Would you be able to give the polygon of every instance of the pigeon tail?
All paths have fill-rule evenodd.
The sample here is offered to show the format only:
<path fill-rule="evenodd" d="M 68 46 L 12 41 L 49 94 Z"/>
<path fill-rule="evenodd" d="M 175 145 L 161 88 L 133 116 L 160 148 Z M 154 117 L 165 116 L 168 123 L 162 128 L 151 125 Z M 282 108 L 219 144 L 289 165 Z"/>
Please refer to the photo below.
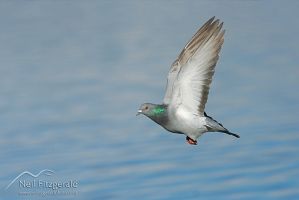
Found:
<path fill-rule="evenodd" d="M 216 132 L 220 132 L 225 133 L 229 135 L 231 135 L 237 138 L 239 138 L 241 137 L 237 134 L 231 132 L 227 129 L 220 123 L 211 117 L 209 116 L 204 112 L 204 116 L 207 118 L 206 123 L 207 121 L 207 125 L 206 126 L 209 131 Z"/>
<path fill-rule="evenodd" d="M 237 138 L 239 138 L 241 137 L 237 134 L 231 132 L 226 129 L 225 131 L 218 131 L 224 133 L 225 133 L 229 135 L 231 135 Z"/>

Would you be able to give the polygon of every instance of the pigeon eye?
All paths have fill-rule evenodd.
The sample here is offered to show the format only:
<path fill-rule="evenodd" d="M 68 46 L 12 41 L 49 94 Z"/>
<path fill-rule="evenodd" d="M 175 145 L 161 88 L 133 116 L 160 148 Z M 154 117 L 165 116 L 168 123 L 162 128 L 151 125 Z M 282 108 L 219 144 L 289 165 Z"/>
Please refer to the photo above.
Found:
<path fill-rule="evenodd" d="M 147 107 L 146 105 L 145 110 L 148 110 L 148 106 Z"/>

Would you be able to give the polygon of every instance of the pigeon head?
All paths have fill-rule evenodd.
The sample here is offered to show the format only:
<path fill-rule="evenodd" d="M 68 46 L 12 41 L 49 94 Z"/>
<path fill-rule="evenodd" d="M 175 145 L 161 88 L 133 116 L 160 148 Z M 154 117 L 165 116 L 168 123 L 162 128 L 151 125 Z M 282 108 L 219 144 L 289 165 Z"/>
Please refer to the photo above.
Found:
<path fill-rule="evenodd" d="M 146 116 L 151 118 L 154 117 L 158 117 L 164 115 L 166 112 L 166 106 L 162 105 L 158 105 L 149 103 L 145 103 L 143 104 L 142 104 L 138 111 L 137 115 L 142 114 Z"/>

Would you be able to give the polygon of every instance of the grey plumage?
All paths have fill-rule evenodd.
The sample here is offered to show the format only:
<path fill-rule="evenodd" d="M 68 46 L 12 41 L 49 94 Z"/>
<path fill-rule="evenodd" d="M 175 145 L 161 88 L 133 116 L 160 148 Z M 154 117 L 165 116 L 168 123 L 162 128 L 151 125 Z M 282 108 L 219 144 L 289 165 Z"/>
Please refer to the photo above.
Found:
<path fill-rule="evenodd" d="M 196 139 L 206 132 L 221 132 L 238 137 L 238 135 L 230 132 L 215 120 L 204 112 L 206 102 L 207 102 L 210 86 L 215 69 L 216 64 L 219 58 L 219 53 L 224 40 L 224 30 L 222 30 L 223 23 L 221 23 L 213 17 L 209 20 L 200 28 L 186 45 L 172 65 L 167 78 L 167 85 L 165 94 L 162 105 L 154 104 L 143 104 L 137 113 L 142 113 L 169 131 L 176 133 L 186 134 L 187 140 L 190 144 L 196 144 Z"/>

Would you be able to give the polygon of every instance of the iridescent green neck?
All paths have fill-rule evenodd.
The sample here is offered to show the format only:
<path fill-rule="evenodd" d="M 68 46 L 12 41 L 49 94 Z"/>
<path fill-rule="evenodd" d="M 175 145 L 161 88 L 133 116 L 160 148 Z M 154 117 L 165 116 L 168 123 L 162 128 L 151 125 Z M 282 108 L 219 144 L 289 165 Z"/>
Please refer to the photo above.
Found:
<path fill-rule="evenodd" d="M 168 114 L 168 106 L 163 104 L 161 105 L 151 104 L 151 107 L 149 111 L 145 115 L 157 123 L 164 127 L 168 122 L 169 121 Z"/>
<path fill-rule="evenodd" d="M 162 105 L 157 105 L 156 107 L 152 109 L 152 114 L 155 116 L 160 116 L 164 114 L 165 114 L 166 110 L 166 106 Z"/>

